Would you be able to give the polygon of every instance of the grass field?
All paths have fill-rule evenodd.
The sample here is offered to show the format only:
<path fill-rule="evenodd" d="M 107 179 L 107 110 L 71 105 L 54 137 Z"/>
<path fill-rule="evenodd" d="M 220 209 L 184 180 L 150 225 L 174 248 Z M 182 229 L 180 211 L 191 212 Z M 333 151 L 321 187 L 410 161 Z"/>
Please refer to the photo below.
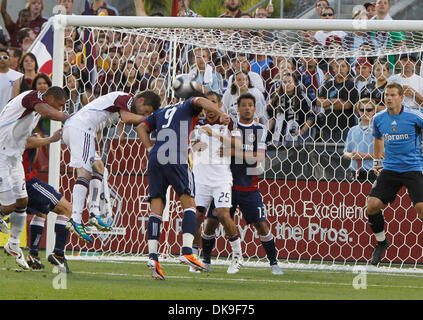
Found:
<path fill-rule="evenodd" d="M 188 272 L 188 268 L 182 265 L 163 263 L 162 268 L 166 277 L 165 281 L 153 280 L 145 262 L 113 262 L 69 261 L 69 265 L 73 273 L 69 275 L 60 275 L 53 273 L 53 267 L 43 258 L 46 268 L 42 271 L 18 271 L 13 258 L 7 256 L 1 251 L 0 256 L 0 300 L 146 300 L 317 300 L 339 299 L 346 300 L 393 299 L 418 300 L 423 299 L 423 274 L 366 273 L 367 288 L 358 290 L 353 288 L 353 280 L 358 275 L 351 272 L 285 269 L 285 274 L 281 276 L 273 276 L 267 268 L 243 267 L 238 274 L 230 275 L 226 273 L 226 266 L 215 265 L 210 273 L 193 274 Z"/>

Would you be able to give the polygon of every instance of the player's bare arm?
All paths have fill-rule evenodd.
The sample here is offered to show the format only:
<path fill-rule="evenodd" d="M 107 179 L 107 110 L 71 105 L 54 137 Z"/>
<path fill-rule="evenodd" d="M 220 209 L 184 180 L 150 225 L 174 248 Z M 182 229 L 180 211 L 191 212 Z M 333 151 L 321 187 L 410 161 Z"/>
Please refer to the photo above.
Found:
<path fill-rule="evenodd" d="M 135 114 L 131 112 L 124 110 L 120 110 L 120 116 L 123 123 L 130 124 L 139 125 L 146 117 L 141 115 Z"/>
<path fill-rule="evenodd" d="M 153 146 L 153 144 L 150 139 L 150 130 L 146 124 L 145 123 L 141 123 L 136 127 L 136 131 L 142 143 L 147 150 L 151 150 L 151 149 Z"/>
<path fill-rule="evenodd" d="M 35 111 L 39 113 L 40 115 L 49 119 L 64 122 L 70 117 L 70 115 L 62 112 L 52 107 L 48 104 L 44 103 L 39 103 L 34 106 Z"/>
<path fill-rule="evenodd" d="M 49 137 L 44 138 L 39 136 L 40 135 L 35 135 L 28 138 L 26 146 L 26 149 L 38 148 L 39 147 L 45 146 L 58 141 L 61 139 L 62 133 L 62 129 L 60 129 L 55 132 Z"/>
<path fill-rule="evenodd" d="M 193 100 L 195 106 L 202 108 L 207 111 L 211 111 L 216 113 L 219 117 L 221 122 L 227 126 L 230 122 L 230 117 L 216 106 L 216 104 L 205 98 L 199 97 L 198 97 Z"/>

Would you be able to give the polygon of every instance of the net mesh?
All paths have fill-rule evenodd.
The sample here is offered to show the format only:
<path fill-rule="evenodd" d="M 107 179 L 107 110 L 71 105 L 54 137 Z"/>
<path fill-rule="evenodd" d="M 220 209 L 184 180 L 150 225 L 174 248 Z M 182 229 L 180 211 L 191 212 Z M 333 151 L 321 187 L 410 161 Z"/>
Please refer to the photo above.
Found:
<path fill-rule="evenodd" d="M 236 98 L 241 92 L 250 91 L 256 96 L 258 120 L 268 127 L 265 173 L 258 180 L 280 261 L 315 263 L 368 263 L 375 241 L 367 222 L 365 205 L 374 177 L 370 171 L 368 154 L 373 152 L 371 129 L 366 124 L 372 116 L 360 114 L 359 107 L 374 106 L 378 111 L 384 108 L 383 88 L 388 81 L 396 81 L 414 88 L 406 96 L 405 104 L 420 109 L 423 95 L 423 80 L 420 76 L 420 53 L 423 41 L 422 34 L 417 32 L 342 32 L 230 30 L 95 28 L 87 26 L 78 28 L 67 27 L 65 38 L 65 85 L 70 95 L 67 105 L 68 112 L 73 113 L 100 95 L 117 90 L 132 92 L 153 89 L 161 96 L 163 106 L 176 101 L 170 86 L 173 78 L 179 73 L 187 73 L 208 88 L 222 95 L 223 109 L 236 119 Z M 82 243 L 75 235 L 71 236 L 66 249 L 74 256 L 91 255 L 105 257 L 143 258 L 147 255 L 148 186 L 146 174 L 147 157 L 133 127 L 120 125 L 106 128 L 98 134 L 98 153 L 108 172 L 107 185 L 110 190 L 112 212 L 104 216 L 115 227 L 111 233 L 92 232 L 93 244 Z M 422 267 L 422 226 L 405 192 L 401 190 L 396 201 L 384 210 L 387 236 L 392 244 L 383 261 L 391 265 Z M 172 257 L 180 253 L 182 241 L 181 225 L 182 211 L 172 190 L 168 218 L 164 220 L 160 250 L 163 257 Z M 234 218 L 240 234 L 245 257 L 250 263 L 268 262 L 257 232 L 243 220 L 238 210 Z M 60 190 L 70 199 L 75 174 L 68 165 L 69 152 L 62 144 Z M 230 247 L 220 226 L 213 255 L 224 262 L 230 254 Z M 404 74 L 410 63 L 414 80 Z M 372 102 L 357 103 L 363 98 L 369 98 Z M 89 219 L 86 209 L 83 221 Z"/>

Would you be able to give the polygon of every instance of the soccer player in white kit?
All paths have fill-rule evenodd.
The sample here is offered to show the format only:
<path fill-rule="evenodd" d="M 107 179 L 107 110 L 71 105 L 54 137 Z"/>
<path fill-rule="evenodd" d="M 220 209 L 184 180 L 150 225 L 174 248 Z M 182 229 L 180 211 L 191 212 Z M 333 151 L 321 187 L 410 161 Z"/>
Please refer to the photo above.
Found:
<path fill-rule="evenodd" d="M 26 91 L 22 93 L 10 101 L 4 108 L 0 114 L 0 201 L 1 205 L 0 218 L 0 231 L 7 233 L 9 232 L 7 224 L 3 220 L 4 216 L 9 215 L 11 226 L 9 239 L 4 248 L 5 252 L 9 255 L 14 256 L 17 264 L 24 269 L 29 269 L 28 265 L 20 248 L 20 235 L 25 226 L 28 197 L 26 189 L 25 174 L 22 164 L 22 157 L 27 141 L 38 122 L 41 116 L 54 120 L 61 121 L 66 121 L 70 116 L 59 111 L 64 108 L 66 100 L 66 95 L 62 88 L 54 86 L 49 88 L 44 94 L 34 90 Z"/>
<path fill-rule="evenodd" d="M 213 214 L 223 226 L 231 246 L 233 258 L 227 272 L 232 273 L 238 272 L 242 263 L 242 257 L 240 240 L 235 223 L 230 215 L 232 188 L 232 174 L 230 169 L 231 159 L 231 154 L 223 151 L 223 145 L 220 140 L 204 132 L 205 128 L 211 130 L 217 134 L 231 138 L 233 126 L 232 120 L 228 126 L 221 123 L 218 116 L 214 112 L 206 111 L 206 118 L 198 121 L 194 132 L 193 159 L 193 170 L 196 190 L 195 195 L 195 201 L 197 208 L 197 216 L 201 217 L 197 221 L 197 240 L 200 232 L 200 222 L 203 218 L 206 211 L 214 201 L 215 208 Z M 222 103 L 219 96 L 215 93 L 210 91 L 205 95 L 209 100 L 221 107 Z M 205 229 L 201 237 L 215 237 L 215 228 L 209 235 Z M 209 271 L 210 269 L 210 257 L 205 257 L 204 264 Z M 227 149 L 230 151 L 230 145 Z"/>
<path fill-rule="evenodd" d="M 100 130 L 106 126 L 117 124 L 121 119 L 123 123 L 138 125 L 145 119 L 144 115 L 150 113 L 159 108 L 161 104 L 160 97 L 152 91 L 145 91 L 134 95 L 119 91 L 115 91 L 107 94 L 96 99 L 85 106 L 71 117 L 65 124 L 63 130 L 63 140 L 69 148 L 71 156 L 69 165 L 76 169 L 77 176 L 72 193 L 72 215 L 67 224 L 68 229 L 78 234 L 81 239 L 87 242 L 91 243 L 92 239 L 88 236 L 82 223 L 82 214 L 85 205 L 85 201 L 93 171 L 93 166 L 95 159 L 95 134 Z"/>

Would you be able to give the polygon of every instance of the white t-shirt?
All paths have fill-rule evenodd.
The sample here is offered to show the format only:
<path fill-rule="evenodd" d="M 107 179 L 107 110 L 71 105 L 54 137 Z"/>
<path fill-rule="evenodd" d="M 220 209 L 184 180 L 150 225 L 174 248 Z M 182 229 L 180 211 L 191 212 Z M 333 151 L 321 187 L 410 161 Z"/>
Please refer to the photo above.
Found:
<path fill-rule="evenodd" d="M 238 94 L 232 95 L 229 86 L 224 94 L 222 99 L 223 107 L 222 107 L 224 112 L 231 116 L 231 118 L 236 124 L 237 120 L 237 107 L 238 109 L 237 100 L 239 96 Z M 266 118 L 265 113 L 266 108 L 266 104 L 265 99 L 262 93 L 256 88 L 248 88 L 248 92 L 254 96 L 256 101 L 256 105 L 255 118 L 261 119 L 264 123 Z"/>
<path fill-rule="evenodd" d="M 117 124 L 120 118 L 120 110 L 130 111 L 133 98 L 133 96 L 124 92 L 116 91 L 117 92 L 112 92 L 98 98 L 86 105 L 73 115 L 65 124 L 65 126 L 73 127 L 94 134 L 99 130 L 107 126 Z"/>
<path fill-rule="evenodd" d="M 7 103 L 0 114 L 0 149 L 2 154 L 19 159 L 21 159 L 23 152 L 24 152 L 27 140 L 36 126 L 40 118 L 40 114 L 34 110 L 35 104 L 44 103 L 40 92 L 34 90 L 30 90 L 22 93 Z"/>
<path fill-rule="evenodd" d="M 343 40 L 346 35 L 347 34 L 343 31 L 328 31 L 330 32 L 324 31 L 317 31 L 314 36 L 316 41 L 320 43 L 321 45 L 326 46 L 326 40 L 330 37 L 336 37 L 343 41 Z"/>
<path fill-rule="evenodd" d="M 232 134 L 233 123 L 231 122 L 229 126 L 224 125 L 219 122 L 211 123 L 205 119 L 198 121 L 193 133 L 192 140 L 201 142 L 207 144 L 207 147 L 201 151 L 193 151 L 193 170 L 195 183 L 211 186 L 215 186 L 231 184 L 232 186 L 232 174 L 230 169 L 231 159 L 230 154 L 222 157 L 220 155 L 220 149 L 223 145 L 218 138 L 208 136 L 205 132 L 202 132 L 201 128 L 207 126 L 211 128 L 213 132 L 215 132 L 220 135 L 230 137 Z"/>
<path fill-rule="evenodd" d="M 406 85 L 410 87 L 416 91 L 421 95 L 423 96 L 423 77 L 419 76 L 416 74 L 414 74 L 410 77 L 406 78 L 404 77 L 400 74 L 396 74 L 388 78 L 388 82 L 395 82 L 402 85 Z M 403 103 L 407 106 L 415 109 L 419 109 L 420 105 L 416 102 L 413 96 L 404 96 L 404 99 Z"/>
<path fill-rule="evenodd" d="M 0 100 L 0 112 L 1 112 L 3 108 L 9 101 L 12 97 L 13 87 L 14 82 L 18 79 L 23 76 L 23 74 L 12 69 L 9 69 L 9 71 L 5 73 L 0 73 L 0 93 L 1 91 Z"/>
<path fill-rule="evenodd" d="M 249 71 L 248 74 L 249 77 L 251 82 L 251 86 L 252 86 L 258 89 L 259 91 L 263 93 L 265 90 L 263 78 L 257 73 L 252 71 Z M 233 75 L 231 75 L 228 80 L 228 86 L 227 86 L 230 90 L 231 83 L 232 85 Z"/>

